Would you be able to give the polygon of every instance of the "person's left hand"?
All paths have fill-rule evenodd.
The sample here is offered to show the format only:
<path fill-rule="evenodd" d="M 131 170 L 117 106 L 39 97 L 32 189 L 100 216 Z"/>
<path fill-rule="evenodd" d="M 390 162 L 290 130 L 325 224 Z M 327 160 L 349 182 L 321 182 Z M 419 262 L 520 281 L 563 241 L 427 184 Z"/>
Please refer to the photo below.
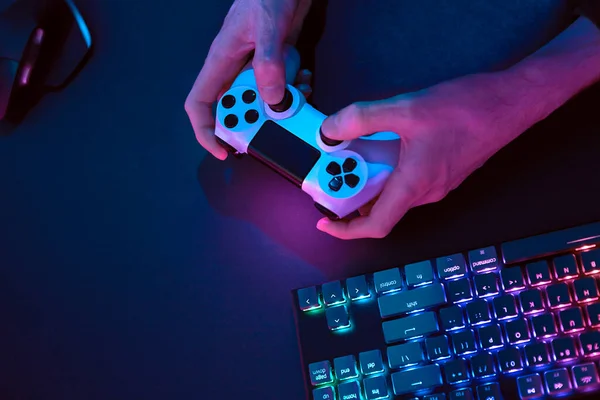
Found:
<path fill-rule="evenodd" d="M 381 238 L 386 237 L 410 208 L 439 201 L 466 179 L 470 174 L 485 163 L 491 156 L 521 133 L 516 117 L 509 127 L 504 119 L 511 106 L 502 101 L 506 89 L 502 88 L 501 79 L 493 74 L 480 74 L 446 82 L 418 92 L 401 95 L 380 101 L 355 103 L 326 119 L 322 127 L 324 134 L 331 139 L 348 140 L 381 131 L 390 131 L 398 133 L 402 140 L 390 142 L 394 146 L 400 146 L 399 162 L 379 196 L 360 210 L 361 216 L 349 221 L 332 221 L 324 217 L 317 224 L 318 229 L 340 239 Z"/>

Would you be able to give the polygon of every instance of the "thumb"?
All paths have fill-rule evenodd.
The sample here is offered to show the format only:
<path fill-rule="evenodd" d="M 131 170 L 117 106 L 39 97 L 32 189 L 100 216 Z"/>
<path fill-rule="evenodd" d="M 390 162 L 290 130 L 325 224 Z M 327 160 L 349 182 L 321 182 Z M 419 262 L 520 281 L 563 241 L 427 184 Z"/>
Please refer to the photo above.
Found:
<path fill-rule="evenodd" d="M 278 34 L 273 32 L 269 33 L 262 33 L 256 43 L 255 54 L 252 62 L 258 88 L 261 98 L 268 104 L 272 105 L 277 104 L 283 100 L 286 86 L 286 73 L 284 45 L 283 40 Z"/>
<path fill-rule="evenodd" d="M 360 102 L 354 103 L 332 115 L 325 120 L 322 125 L 322 132 L 328 138 L 338 140 L 350 140 L 384 131 L 397 131 L 399 122 L 393 112 L 395 105 L 392 98 L 373 102 Z"/>

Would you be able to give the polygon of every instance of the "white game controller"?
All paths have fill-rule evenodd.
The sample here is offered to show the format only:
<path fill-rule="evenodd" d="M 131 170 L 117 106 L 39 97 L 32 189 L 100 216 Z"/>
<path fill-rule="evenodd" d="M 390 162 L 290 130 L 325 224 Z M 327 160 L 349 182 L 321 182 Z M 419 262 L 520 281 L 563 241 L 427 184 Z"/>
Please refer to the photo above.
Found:
<path fill-rule="evenodd" d="M 295 49 L 289 48 L 286 63 L 288 82 L 284 99 L 278 105 L 269 105 L 260 98 L 253 70 L 248 68 L 238 76 L 230 88 L 219 100 L 216 111 L 216 135 L 220 143 L 232 153 L 248 154 L 269 166 L 299 187 L 313 199 L 317 208 L 330 219 L 339 219 L 349 217 L 361 207 L 376 197 L 381 191 L 387 179 L 397 164 L 400 147 L 399 136 L 391 132 L 381 132 L 351 141 L 334 141 L 325 137 L 320 128 L 326 116 L 307 103 L 302 93 L 289 83 L 296 74 L 299 66 L 299 56 Z"/>

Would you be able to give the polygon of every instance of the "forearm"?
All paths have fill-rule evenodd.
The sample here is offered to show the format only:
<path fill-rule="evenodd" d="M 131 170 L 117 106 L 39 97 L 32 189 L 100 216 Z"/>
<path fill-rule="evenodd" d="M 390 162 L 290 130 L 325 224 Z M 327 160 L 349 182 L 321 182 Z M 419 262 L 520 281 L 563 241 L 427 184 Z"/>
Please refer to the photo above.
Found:
<path fill-rule="evenodd" d="M 567 29 L 541 49 L 507 70 L 493 75 L 495 89 L 502 106 L 498 107 L 497 111 L 504 114 L 495 116 L 496 121 L 505 125 L 507 138 L 510 141 L 533 125 L 546 117 L 585 88 L 600 80 L 600 31 L 590 20 L 581 17 Z"/>

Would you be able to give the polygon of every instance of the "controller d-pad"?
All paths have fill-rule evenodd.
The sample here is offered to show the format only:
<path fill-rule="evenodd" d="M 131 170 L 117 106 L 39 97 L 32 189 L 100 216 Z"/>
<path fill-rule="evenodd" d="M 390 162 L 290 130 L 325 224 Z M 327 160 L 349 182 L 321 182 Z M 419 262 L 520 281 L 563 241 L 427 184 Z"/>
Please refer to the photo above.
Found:
<path fill-rule="evenodd" d="M 353 174 L 348 174 L 344 176 L 345 183 L 351 188 L 355 188 L 358 184 L 360 180 L 360 179 L 357 175 Z"/>
<path fill-rule="evenodd" d="M 251 124 L 255 123 L 258 119 L 259 118 L 259 114 L 257 110 L 256 110 L 250 109 L 252 110 L 248 110 L 245 114 L 245 121 L 250 124 Z"/>
<path fill-rule="evenodd" d="M 246 90 L 242 95 L 242 99 L 244 103 L 249 104 L 253 103 L 257 96 L 256 92 L 253 90 Z"/>
<path fill-rule="evenodd" d="M 343 171 L 346 173 L 352 172 L 356 167 L 357 166 L 357 162 L 355 159 L 351 158 L 348 158 L 344 161 L 343 166 Z"/>
<path fill-rule="evenodd" d="M 340 165 L 336 162 L 330 162 L 327 167 L 326 170 L 329 174 L 336 176 L 336 175 L 340 175 L 342 171 Z"/>
<path fill-rule="evenodd" d="M 331 190 L 336 191 L 336 192 L 340 190 L 343 184 L 343 180 L 341 176 L 337 176 L 333 178 L 332 178 L 328 185 Z"/>
<path fill-rule="evenodd" d="M 223 97 L 221 101 L 222 106 L 226 109 L 230 109 L 231 108 L 235 105 L 236 101 L 235 97 L 232 95 L 227 95 Z"/>
<path fill-rule="evenodd" d="M 232 129 L 237 125 L 239 121 L 237 116 L 233 114 L 230 114 L 226 116 L 224 120 L 224 124 L 228 129 Z"/>

